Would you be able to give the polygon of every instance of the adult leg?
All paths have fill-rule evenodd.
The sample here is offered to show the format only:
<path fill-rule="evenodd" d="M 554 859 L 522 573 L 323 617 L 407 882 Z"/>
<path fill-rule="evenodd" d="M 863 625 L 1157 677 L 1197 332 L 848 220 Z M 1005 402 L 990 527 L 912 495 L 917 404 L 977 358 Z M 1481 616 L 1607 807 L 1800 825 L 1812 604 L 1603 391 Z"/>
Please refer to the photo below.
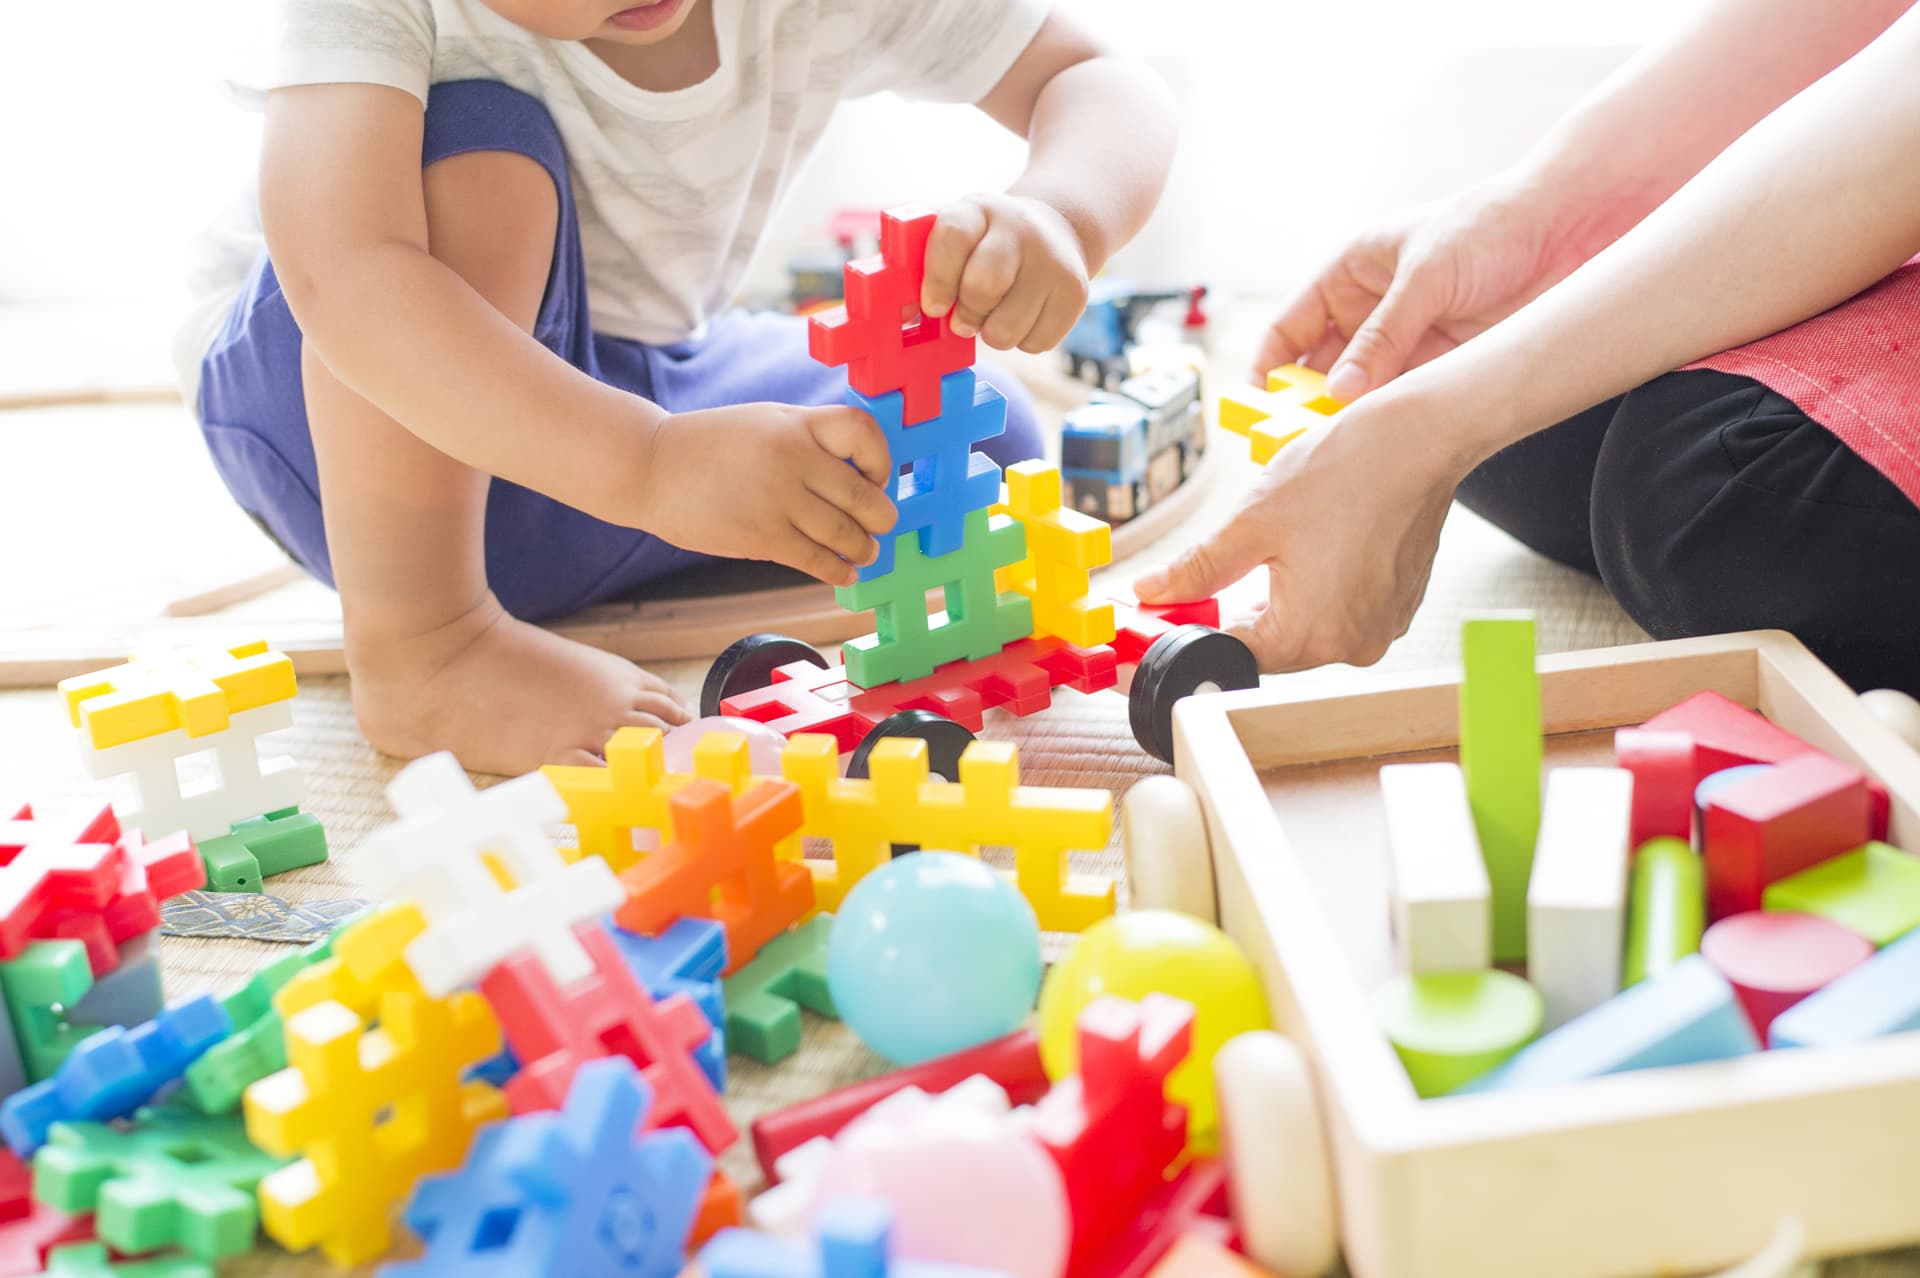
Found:
<path fill-rule="evenodd" d="M 1762 628 L 1788 629 L 1856 688 L 1887 686 L 1920 693 L 1920 510 L 1893 484 L 1787 399 L 1752 379 L 1708 369 L 1669 374 L 1626 396 L 1606 435 L 1595 475 L 1592 506 L 1595 550 L 1602 578 L 1627 611 L 1658 639 Z"/>
<path fill-rule="evenodd" d="M 1534 550 L 1562 564 L 1590 574 L 1597 574 L 1588 515 L 1594 473 L 1604 437 L 1618 406 L 1616 398 L 1508 446 L 1472 471 L 1457 489 L 1456 500 Z"/>

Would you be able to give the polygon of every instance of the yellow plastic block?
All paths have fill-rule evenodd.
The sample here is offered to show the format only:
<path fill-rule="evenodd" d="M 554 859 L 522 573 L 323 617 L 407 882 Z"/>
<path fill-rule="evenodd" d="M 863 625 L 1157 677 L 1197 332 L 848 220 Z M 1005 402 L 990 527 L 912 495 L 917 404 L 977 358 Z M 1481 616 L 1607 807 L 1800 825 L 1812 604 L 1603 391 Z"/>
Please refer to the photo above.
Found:
<path fill-rule="evenodd" d="M 325 1001 L 298 1013 L 286 1022 L 289 1068 L 251 1085 L 244 1097 L 248 1140 L 277 1157 L 301 1157 L 260 1181 L 261 1224 L 269 1236 L 292 1251 L 319 1245 L 333 1263 L 349 1267 L 373 1259 L 391 1244 L 391 1216 L 422 1177 L 460 1165 L 479 1126 L 507 1117 L 506 1097 L 486 1083 L 461 1081 L 465 1069 L 499 1052 L 502 1035 L 491 1010 L 479 995 L 468 991 L 440 1001 L 394 993 L 382 1000 L 380 1029 L 366 1030 L 363 1020 L 342 1004 Z"/>
<path fill-rule="evenodd" d="M 1061 505 L 1059 469 L 1043 461 L 1027 461 L 1007 467 L 1001 502 L 992 513 L 1009 515 L 1025 526 L 1027 558 L 996 572 L 996 589 L 1018 592 L 1032 600 L 1033 637 L 1056 637 L 1084 648 L 1110 642 L 1116 636 L 1113 604 L 1091 598 L 1090 572 L 1111 561 L 1111 529 L 1106 523 Z"/>
<path fill-rule="evenodd" d="M 816 912 L 835 912 L 851 887 L 889 859 L 893 842 L 915 842 L 908 832 L 914 828 L 921 787 L 930 772 L 926 742 L 897 737 L 878 742 L 869 757 L 870 779 L 846 779 L 839 776 L 838 743 L 830 734 L 800 734 L 791 739 L 782 756 L 783 775 L 800 787 L 804 811 L 802 835 L 832 840 L 832 861 L 808 860 L 814 879 Z"/>
<path fill-rule="evenodd" d="M 1219 399 L 1219 425 L 1227 431 L 1250 439 L 1252 461 L 1263 466 L 1288 443 L 1317 426 L 1323 426 L 1345 406 L 1326 394 L 1324 374 L 1291 363 L 1269 371 L 1266 388 L 1244 387 L 1222 392 Z"/>
<path fill-rule="evenodd" d="M 194 738 L 226 730 L 232 714 L 293 698 L 298 687 L 290 659 L 258 640 L 227 648 L 208 648 L 136 656 L 126 664 L 61 681 L 58 686 L 73 725 L 85 729 L 89 743 L 99 750 L 181 729 Z"/>
<path fill-rule="evenodd" d="M 341 929 L 333 938 L 331 955 L 296 974 L 274 995 L 273 1007 L 284 1019 L 327 1001 L 341 1004 L 364 1021 L 371 1023 L 379 1012 L 381 1000 L 389 994 L 424 995 L 417 978 L 404 960 L 405 947 L 426 928 L 426 918 L 415 903 L 405 902 L 384 906 Z"/>

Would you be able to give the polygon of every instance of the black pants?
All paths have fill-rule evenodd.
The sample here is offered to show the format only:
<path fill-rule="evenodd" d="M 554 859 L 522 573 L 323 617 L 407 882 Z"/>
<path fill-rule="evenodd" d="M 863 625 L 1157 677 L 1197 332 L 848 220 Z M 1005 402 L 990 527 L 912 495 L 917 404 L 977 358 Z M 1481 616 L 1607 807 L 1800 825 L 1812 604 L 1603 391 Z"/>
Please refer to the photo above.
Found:
<path fill-rule="evenodd" d="M 1598 576 L 1628 613 L 1657 639 L 1769 627 L 1790 630 L 1855 688 L 1893 687 L 1920 695 L 1920 511 L 1893 484 L 1785 398 L 1749 378 L 1708 370 L 1671 373 L 1503 450 L 1472 473 L 1458 490 L 1459 501 L 1532 548 L 1566 565 Z"/>

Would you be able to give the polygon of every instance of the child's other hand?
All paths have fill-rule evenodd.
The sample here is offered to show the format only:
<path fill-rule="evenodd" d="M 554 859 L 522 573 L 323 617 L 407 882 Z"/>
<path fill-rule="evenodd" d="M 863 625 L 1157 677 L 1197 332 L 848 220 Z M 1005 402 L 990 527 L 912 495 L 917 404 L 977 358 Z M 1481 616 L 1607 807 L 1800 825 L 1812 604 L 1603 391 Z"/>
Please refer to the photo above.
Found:
<path fill-rule="evenodd" d="M 634 522 L 677 546 L 717 556 L 779 562 L 834 585 L 853 584 L 859 566 L 873 562 L 879 551 L 876 536 L 893 528 L 898 513 L 884 491 L 891 460 L 883 432 L 868 414 L 847 406 L 803 407 L 773 403 L 755 403 L 673 414 L 658 423 L 641 484 L 641 510 Z"/>
<path fill-rule="evenodd" d="M 952 312 L 951 329 L 962 337 L 978 336 L 994 349 L 1038 353 L 1061 343 L 1084 309 L 1088 290 L 1086 254 L 1072 225 L 1062 213 L 1040 200 L 1012 195 L 978 195 L 958 202 L 940 211 L 928 243 L 920 310 L 934 318 Z"/>

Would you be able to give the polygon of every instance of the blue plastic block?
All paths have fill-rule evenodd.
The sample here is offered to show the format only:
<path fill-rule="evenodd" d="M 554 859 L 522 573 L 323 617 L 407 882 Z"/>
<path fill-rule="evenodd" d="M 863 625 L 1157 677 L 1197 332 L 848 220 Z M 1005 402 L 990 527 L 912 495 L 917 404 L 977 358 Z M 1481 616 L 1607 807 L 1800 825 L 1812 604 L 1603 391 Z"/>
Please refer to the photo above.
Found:
<path fill-rule="evenodd" d="M 470 1068 L 465 1076 L 468 1081 L 482 1081 L 496 1087 L 503 1087 L 519 1070 L 519 1063 L 510 1048 L 503 1048 L 499 1053 Z"/>
<path fill-rule="evenodd" d="M 888 1204 L 874 1199 L 840 1198 L 825 1205 L 816 1216 L 818 1239 L 812 1246 L 795 1239 L 740 1229 L 723 1230 L 699 1253 L 698 1268 L 708 1278 L 986 1278 L 999 1272 L 931 1261 L 889 1257 L 888 1244 L 894 1213 Z"/>
<path fill-rule="evenodd" d="M 686 1237 L 712 1174 L 712 1159 L 689 1130 L 674 1128 L 637 1135 L 653 1097 L 649 1087 L 626 1058 L 609 1057 L 586 1064 L 575 1075 L 563 1111 L 523 1115 L 480 1132 L 462 1171 L 422 1181 L 407 1212 L 407 1222 L 430 1246 L 424 1258 L 381 1270 L 392 1278 L 544 1278 L 674 1278 L 683 1267 Z"/>
<path fill-rule="evenodd" d="M 1760 1046 L 1733 990 L 1705 958 L 1696 953 L 1533 1042 L 1494 1071 L 1459 1090 L 1467 1092 L 1550 1085 L 1626 1071 L 1738 1057 L 1760 1051 Z"/>
<path fill-rule="evenodd" d="M 1820 1046 L 1850 1042 L 1907 1031 L 1920 1030 L 1920 930 L 1897 941 L 1776 1018 L 1770 1027 L 1770 1045 L 1776 1048 Z"/>
<path fill-rule="evenodd" d="M 646 938 L 628 931 L 607 920 L 605 926 L 630 970 L 655 1000 L 685 993 L 712 1025 L 713 1034 L 692 1054 L 716 1092 L 724 1092 L 726 1084 L 726 1050 L 724 1001 L 720 977 L 727 963 L 724 925 L 716 921 L 683 916 L 657 938 Z"/>
<path fill-rule="evenodd" d="M 870 397 L 850 388 L 847 402 L 872 416 L 885 434 L 892 464 L 887 496 L 895 501 L 900 516 L 892 532 L 879 538 L 880 550 L 876 562 L 860 569 L 859 580 L 867 581 L 892 571 L 895 538 L 917 531 L 924 556 L 949 554 L 963 544 L 966 514 L 992 506 L 1000 498 L 1001 468 L 972 447 L 1005 432 L 1007 407 L 1001 392 L 966 368 L 941 378 L 941 412 L 935 419 L 903 427 L 904 399 L 900 391 Z M 903 477 L 900 471 L 911 464 L 911 474 Z"/>
<path fill-rule="evenodd" d="M 152 1099 L 163 1087 L 181 1078 L 187 1067 L 231 1032 L 232 1022 L 223 1005 L 208 994 L 166 1009 L 153 1020 L 130 1030 L 112 1026 L 88 1037 L 74 1048 L 53 1076 L 29 1087 L 0 1104 L 0 1132 L 14 1152 L 26 1158 L 43 1145 L 52 1123 L 64 1121 L 102 1121 L 129 1116 Z"/>

